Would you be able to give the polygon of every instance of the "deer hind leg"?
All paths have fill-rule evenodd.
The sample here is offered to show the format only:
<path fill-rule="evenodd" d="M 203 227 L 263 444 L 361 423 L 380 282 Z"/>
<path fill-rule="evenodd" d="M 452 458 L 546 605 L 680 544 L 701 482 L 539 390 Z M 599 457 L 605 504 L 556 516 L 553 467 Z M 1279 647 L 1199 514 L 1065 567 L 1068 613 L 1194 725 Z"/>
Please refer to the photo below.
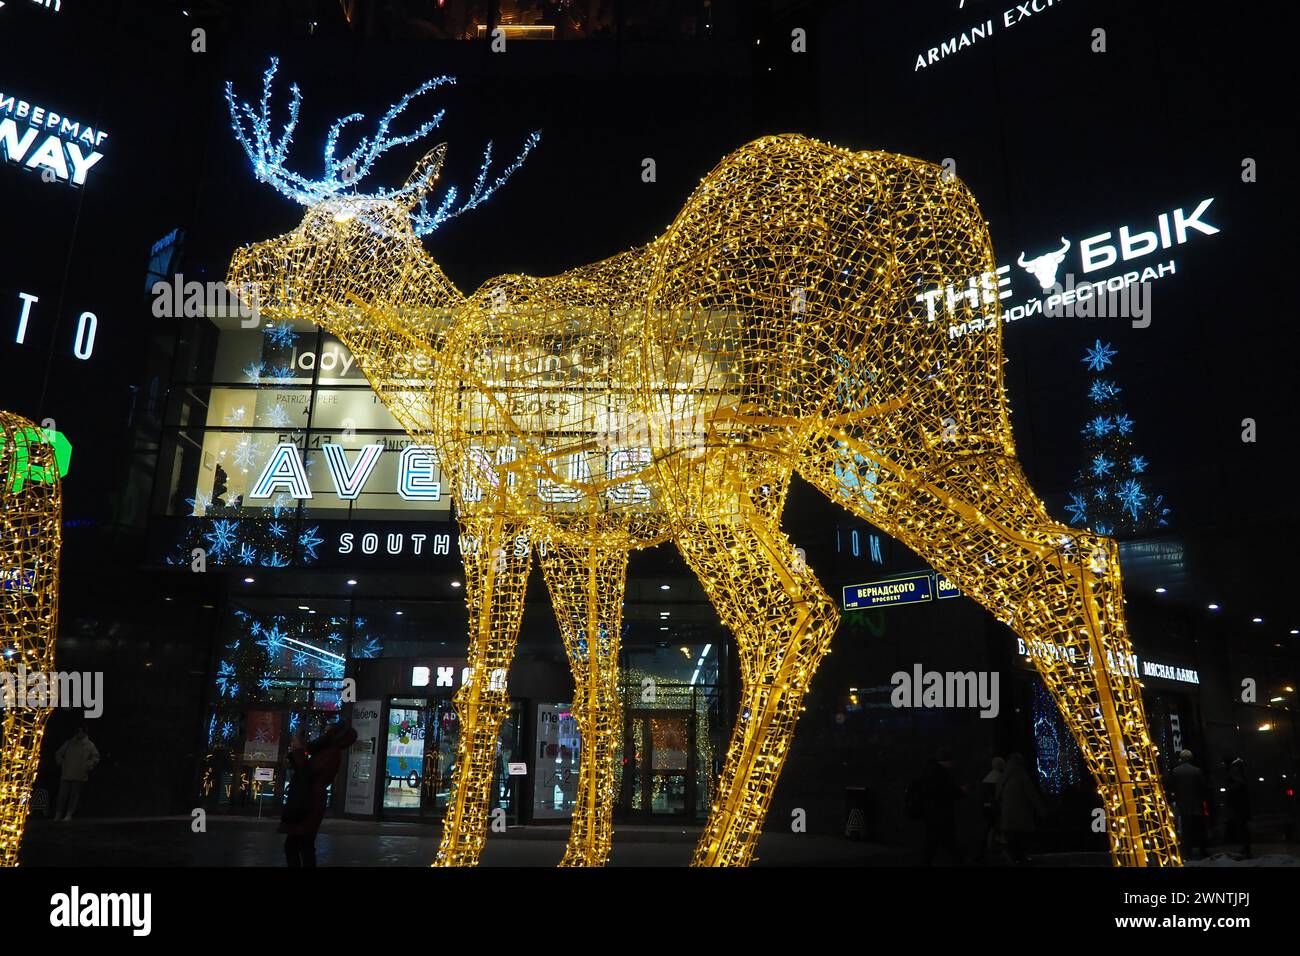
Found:
<path fill-rule="evenodd" d="M 921 473 L 892 463 L 879 450 L 862 445 L 855 449 L 874 466 L 870 488 L 854 483 L 848 491 L 830 461 L 803 471 L 812 483 L 915 551 L 961 590 L 1010 626 L 1022 639 L 1081 750 L 1104 798 L 1113 859 L 1119 865 L 1178 865 L 1180 860 L 1171 813 L 1162 787 L 1155 748 L 1150 738 L 1124 616 L 1121 574 L 1115 541 L 1059 524 L 1050 518 L 1013 458 L 994 454 L 962 456 Z"/>
<path fill-rule="evenodd" d="M 17 867 L 20 847 L 30 806 L 30 796 L 38 768 L 40 749 L 50 708 L 14 709 L 7 712 L 1 725 L 3 749 L 0 753 L 0 867 Z"/>
<path fill-rule="evenodd" d="M 622 744 L 622 713 L 618 675 L 622 604 L 625 591 L 628 557 L 625 551 L 559 547 L 549 543 L 538 552 L 571 667 L 575 687 L 572 711 L 580 729 L 581 743 L 578 790 L 569 840 L 560 866 L 603 866 L 607 861 L 612 842 L 614 805 L 617 795 L 616 761 Z"/>
<path fill-rule="evenodd" d="M 788 753 L 805 692 L 838 624 L 838 613 L 830 598 L 770 517 L 754 512 L 689 525 L 677 539 L 677 546 L 698 577 L 723 622 L 733 631 L 739 651 L 742 688 L 740 709 L 710 815 L 691 864 L 698 866 L 745 866 L 751 861 L 781 768 Z"/>
<path fill-rule="evenodd" d="M 488 827 L 489 804 L 501 723 L 510 708 L 506 677 L 514 652 L 520 625 L 531 558 L 531 547 L 516 555 L 515 539 L 525 528 L 521 525 L 493 515 L 463 517 L 461 523 L 470 629 L 467 666 L 469 678 L 454 695 L 459 725 L 457 753 L 440 845 L 434 862 L 434 866 L 473 866 L 478 862 Z"/>

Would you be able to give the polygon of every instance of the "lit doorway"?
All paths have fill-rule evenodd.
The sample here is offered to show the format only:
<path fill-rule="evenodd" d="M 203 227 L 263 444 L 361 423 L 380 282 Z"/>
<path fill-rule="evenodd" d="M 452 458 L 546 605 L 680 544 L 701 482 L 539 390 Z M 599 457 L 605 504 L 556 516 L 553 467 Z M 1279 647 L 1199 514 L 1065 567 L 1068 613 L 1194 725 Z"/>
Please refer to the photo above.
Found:
<path fill-rule="evenodd" d="M 625 743 L 626 763 L 624 769 L 625 791 L 625 807 L 631 816 L 645 818 L 690 818 L 694 816 L 696 782 L 695 725 L 695 714 L 689 710 L 632 711 L 627 722 L 628 737 Z"/>

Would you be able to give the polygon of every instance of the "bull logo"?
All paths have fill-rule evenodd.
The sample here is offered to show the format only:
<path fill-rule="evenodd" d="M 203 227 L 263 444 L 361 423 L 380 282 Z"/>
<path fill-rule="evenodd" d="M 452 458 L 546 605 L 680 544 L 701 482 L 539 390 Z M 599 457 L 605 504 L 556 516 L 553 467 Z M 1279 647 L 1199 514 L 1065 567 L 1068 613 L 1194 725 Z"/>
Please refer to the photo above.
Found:
<path fill-rule="evenodd" d="M 1043 291 L 1050 291 L 1055 283 L 1057 270 L 1070 246 L 1070 242 L 1062 237 L 1062 247 L 1057 251 L 1039 256 L 1026 262 L 1023 251 L 1016 263 L 1023 268 L 1038 280 Z"/>

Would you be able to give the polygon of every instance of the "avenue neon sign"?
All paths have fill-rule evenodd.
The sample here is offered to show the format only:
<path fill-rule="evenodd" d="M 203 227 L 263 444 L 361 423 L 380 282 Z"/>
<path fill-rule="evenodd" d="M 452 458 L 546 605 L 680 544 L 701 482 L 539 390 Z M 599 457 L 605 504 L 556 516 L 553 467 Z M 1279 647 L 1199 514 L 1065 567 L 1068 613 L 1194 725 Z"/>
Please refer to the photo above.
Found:
<path fill-rule="evenodd" d="M 265 500 L 281 493 L 299 501 L 314 498 L 299 447 L 291 442 L 278 443 L 247 495 L 250 500 Z M 444 494 L 436 449 L 425 445 L 408 445 L 399 453 L 397 493 L 403 500 L 439 502 Z M 321 446 L 337 498 L 352 501 L 360 497 L 385 448 L 381 442 L 362 447 L 353 462 L 342 445 L 322 442 Z M 608 451 L 608 474 L 630 478 L 610 486 L 605 493 L 614 503 L 625 504 L 649 500 L 650 488 L 639 478 L 631 477 L 650 463 L 650 448 L 619 448 Z M 490 478 L 498 467 L 513 462 L 515 449 L 505 445 L 494 454 L 483 448 L 470 448 L 475 471 Z M 539 477 L 537 493 L 542 502 L 555 503 L 577 501 L 585 494 L 581 489 Z M 568 481 L 578 485 L 590 480 L 590 463 L 583 454 L 570 455 L 565 473 Z M 461 487 L 463 501 L 482 501 L 483 487 L 471 478 Z M 507 472 L 506 482 L 513 485 L 515 473 Z"/>

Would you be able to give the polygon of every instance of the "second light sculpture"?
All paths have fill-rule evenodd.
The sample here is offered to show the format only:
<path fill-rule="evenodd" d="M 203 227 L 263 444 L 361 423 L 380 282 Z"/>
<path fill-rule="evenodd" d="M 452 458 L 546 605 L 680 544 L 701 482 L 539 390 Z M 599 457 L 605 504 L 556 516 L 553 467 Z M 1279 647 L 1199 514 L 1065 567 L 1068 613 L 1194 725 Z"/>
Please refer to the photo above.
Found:
<path fill-rule="evenodd" d="M 32 794 L 46 722 L 53 705 L 50 696 L 55 661 L 61 528 L 61 476 L 67 469 L 70 447 L 59 433 L 42 430 L 19 416 L 0 410 L 0 866 L 16 866 L 27 817 L 32 808 Z"/>
<path fill-rule="evenodd" d="M 931 163 L 881 152 L 852 152 L 796 135 L 765 137 L 730 154 L 700 183 L 668 230 L 644 247 L 551 278 L 503 275 L 464 298 L 423 250 L 415 230 L 441 169 L 442 146 L 427 155 L 400 191 L 296 195 L 310 210 L 298 230 L 236 252 L 228 281 L 253 293 L 264 315 L 318 322 L 345 342 L 383 401 L 412 436 L 435 447 L 461 523 L 470 619 L 469 680 L 456 694 L 462 736 L 437 863 L 476 863 L 486 835 L 493 761 L 532 555 L 538 554 L 575 679 L 574 714 L 582 735 L 579 791 L 565 863 L 599 866 L 608 858 L 622 728 L 616 667 L 628 551 L 671 540 L 691 567 L 738 645 L 742 684 L 739 714 L 694 864 L 743 866 L 751 861 L 809 684 L 839 622 L 839 610 L 778 525 L 793 473 L 901 542 L 1021 635 L 1101 787 L 1116 863 L 1174 865 L 1180 859 L 1125 631 L 1120 573 L 1113 541 L 1054 522 L 1027 483 L 1016 458 L 1002 379 L 1001 327 L 988 229 L 966 187 Z M 260 172 L 293 196 L 303 177 L 281 171 L 284 156 L 263 136 L 242 137 Z M 949 317 L 977 331 L 954 337 L 929 307 L 944 289 Z"/>

